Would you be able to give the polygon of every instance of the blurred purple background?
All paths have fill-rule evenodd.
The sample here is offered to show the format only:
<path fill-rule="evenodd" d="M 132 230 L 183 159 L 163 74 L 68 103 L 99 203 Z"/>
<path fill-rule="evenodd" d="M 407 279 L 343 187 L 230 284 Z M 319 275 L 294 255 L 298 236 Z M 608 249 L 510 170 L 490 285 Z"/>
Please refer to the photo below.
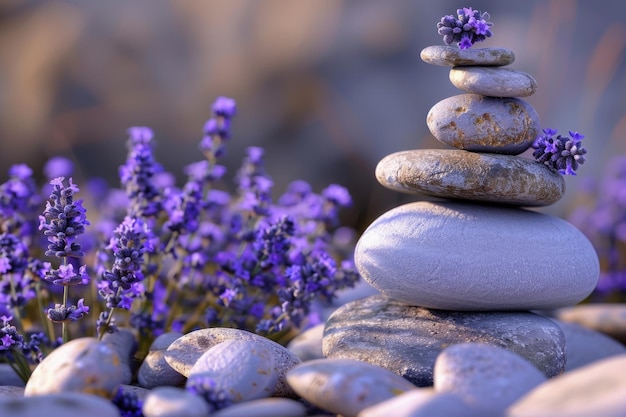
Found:
<path fill-rule="evenodd" d="M 501 46 L 513 49 L 517 58 L 511 67 L 530 73 L 538 81 L 538 93 L 526 99 L 539 113 L 543 127 L 580 131 L 590 156 L 577 177 L 567 178 L 568 192 L 560 203 L 540 210 L 566 217 L 573 208 L 577 192 L 590 178 L 599 178 L 609 157 L 626 153 L 626 64 L 626 2 L 599 2 L 564 0 L 531 0 L 512 2 L 477 0 L 469 4 L 450 1 L 402 0 L 226 0 L 131 0 L 3 0 L 0 4 L 0 183 L 13 163 L 27 162 L 39 175 L 43 164 L 50 156 L 63 155 L 74 159 L 81 177 L 102 176 L 117 186 L 117 168 L 125 159 L 126 128 L 136 125 L 152 126 L 156 135 L 158 160 L 182 181 L 182 166 L 202 158 L 196 147 L 213 101 L 219 94 L 235 98 L 240 105 L 225 163 L 233 175 L 247 146 L 256 145 L 266 148 L 266 168 L 275 181 L 277 196 L 292 179 L 307 179 L 317 192 L 330 183 L 346 185 L 355 199 L 355 207 L 344 214 L 344 222 L 361 230 L 386 209 L 417 198 L 386 190 L 375 181 L 374 169 L 379 159 L 392 152 L 415 148 L 446 148 L 431 136 L 425 122 L 427 111 L 442 98 L 461 93 L 448 82 L 448 68 L 429 66 L 418 59 L 421 48 L 443 43 L 436 31 L 437 20 L 467 5 L 491 13 L 494 37 L 477 46 Z"/>

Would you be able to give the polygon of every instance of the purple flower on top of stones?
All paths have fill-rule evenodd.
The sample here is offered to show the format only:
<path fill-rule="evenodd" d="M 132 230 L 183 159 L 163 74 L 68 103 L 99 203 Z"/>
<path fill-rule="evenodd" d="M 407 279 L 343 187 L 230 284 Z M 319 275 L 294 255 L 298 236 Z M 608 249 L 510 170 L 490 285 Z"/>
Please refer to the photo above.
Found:
<path fill-rule="evenodd" d="M 581 142 L 584 136 L 577 132 L 569 131 L 570 137 L 557 135 L 558 131 L 554 129 L 543 129 L 544 135 L 539 136 L 532 145 L 535 150 L 532 155 L 536 160 L 556 170 L 563 175 L 576 175 L 576 171 L 585 161 L 585 156 L 587 149 L 583 147 Z"/>
<path fill-rule="evenodd" d="M 123 387 L 119 387 L 115 395 L 112 400 L 112 402 L 118 409 L 121 417 L 143 417 L 142 409 L 143 401 L 139 399 L 139 398 L 136 392 L 124 389 Z"/>
<path fill-rule="evenodd" d="M 186 390 L 191 393 L 199 396 L 203 398 L 209 406 L 211 413 L 218 410 L 225 408 L 233 404 L 233 399 L 226 391 L 218 388 L 215 382 L 212 378 L 205 376 L 198 375 L 196 376 L 191 376 L 186 383 Z"/>
<path fill-rule="evenodd" d="M 86 211 L 82 205 L 82 200 L 78 200 L 74 201 L 74 194 L 79 191 L 78 187 L 74 185 L 71 177 L 69 180 L 69 185 L 65 186 L 64 181 L 64 177 L 58 177 L 49 183 L 54 186 L 48 202 L 47 200 L 45 211 L 39 218 L 40 222 L 39 229 L 43 231 L 49 243 L 47 251 L 44 253 L 48 256 L 65 257 L 82 257 L 85 253 L 81 250 L 81 246 L 75 239 L 85 231 L 85 226 L 90 224 L 86 218 Z"/>
<path fill-rule="evenodd" d="M 81 298 L 76 305 L 67 306 L 63 304 L 57 304 L 53 307 L 48 309 L 46 313 L 48 318 L 53 322 L 61 323 L 71 321 L 76 321 L 80 319 L 89 312 L 89 307 L 84 305 L 84 299 Z"/>
<path fill-rule="evenodd" d="M 449 45 L 456 42 L 460 49 L 469 49 L 474 43 L 483 41 L 488 37 L 492 37 L 491 27 L 493 23 L 487 21 L 491 17 L 487 12 L 483 13 L 470 7 L 457 10 L 457 16 L 449 15 L 444 16 L 437 24 L 438 34 L 443 36 L 444 44 Z"/>

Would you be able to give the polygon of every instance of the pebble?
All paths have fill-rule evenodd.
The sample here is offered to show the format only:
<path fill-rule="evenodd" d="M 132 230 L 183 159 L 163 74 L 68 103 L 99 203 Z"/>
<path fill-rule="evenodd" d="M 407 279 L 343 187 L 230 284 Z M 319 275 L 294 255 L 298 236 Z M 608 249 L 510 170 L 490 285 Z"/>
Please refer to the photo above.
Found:
<path fill-rule="evenodd" d="M 8 398 L 23 397 L 24 395 L 24 387 L 17 386 L 11 385 L 3 385 L 1 386 L 0 387 L 0 398 Z"/>
<path fill-rule="evenodd" d="M 109 333 L 105 333 L 102 338 L 102 342 L 109 344 L 118 355 L 122 363 L 123 374 L 122 381 L 123 384 L 131 384 L 133 377 L 133 369 L 134 355 L 137 349 L 136 337 L 134 331 L 128 328 L 118 328 L 115 332 Z"/>
<path fill-rule="evenodd" d="M 427 125 L 433 136 L 441 142 L 456 148 L 476 152 L 486 152 L 516 155 L 528 150 L 540 132 L 540 123 L 538 115 L 532 106 L 523 100 L 516 98 L 501 98 L 487 97 L 475 94 L 462 94 L 443 99 L 432 107 L 427 116 Z"/>
<path fill-rule="evenodd" d="M 415 386 L 403 378 L 383 368 L 361 361 L 350 359 L 321 359 L 302 363 L 290 370 L 287 374 L 287 381 L 300 396 L 314 405 L 330 412 L 340 414 L 344 417 L 354 417 L 363 409 L 415 388 Z"/>
<path fill-rule="evenodd" d="M 447 392 L 438 393 L 426 388 L 410 390 L 395 397 L 365 409 L 358 414 L 358 417 L 449 417 L 457 416 L 460 417 L 495 417 L 495 415 L 484 410 L 474 408 L 465 403 L 463 400 L 453 393 Z"/>
<path fill-rule="evenodd" d="M 503 348 L 477 343 L 462 343 L 447 347 L 440 353 L 435 362 L 433 378 L 435 390 L 439 392 L 450 392 L 456 394 L 473 407 L 480 409 L 501 412 L 535 387 L 546 381 L 547 377 L 532 364 L 517 354 Z"/>
<path fill-rule="evenodd" d="M 286 347 L 303 361 L 323 358 L 322 347 L 322 340 L 325 323 L 321 323 L 306 330 L 295 337 L 288 343 Z"/>
<path fill-rule="evenodd" d="M 122 382 L 124 365 L 115 351 L 108 344 L 100 342 L 95 338 L 85 337 L 72 340 L 60 346 L 47 355 L 43 361 L 35 368 L 25 387 L 24 396 L 74 392 L 98 395 L 107 398 L 112 398 Z"/>
<path fill-rule="evenodd" d="M 626 415 L 626 355 L 619 355 L 602 360 L 556 377 L 537 387 L 510 407 L 507 413 L 507 417 L 544 417 L 548 416 L 569 417 L 620 417 Z"/>
<path fill-rule="evenodd" d="M 171 343 L 184 335 L 178 332 L 167 332 L 157 337 L 150 346 L 148 354 L 142 363 L 138 371 L 137 380 L 140 386 L 147 388 L 153 388 L 157 386 L 183 386 L 187 378 L 175 370 L 169 365 L 165 359 L 165 352 Z"/>
<path fill-rule="evenodd" d="M 574 323 L 569 323 L 558 320 L 554 320 L 564 333 L 567 348 L 565 372 L 576 369 L 602 359 L 626 353 L 626 347 L 614 339 L 604 334 L 584 327 Z"/>
<path fill-rule="evenodd" d="M 140 400 L 143 400 L 150 392 L 150 390 L 139 386 L 133 385 L 122 384 L 121 388 L 122 388 L 124 392 L 130 392 L 135 393 Z"/>
<path fill-rule="evenodd" d="M 376 166 L 376 179 L 384 186 L 393 190 L 408 193 L 421 193 L 437 197 L 470 200 L 524 206 L 546 206 L 557 202 L 565 193 L 565 181 L 561 175 L 544 164 L 518 156 L 468 152 L 460 150 L 424 149 L 418 149 L 397 152 L 386 156 Z"/>
<path fill-rule="evenodd" d="M 626 304 L 622 303 L 593 303 L 561 308 L 551 313 L 557 319 L 567 322 L 576 323 L 582 326 L 605 334 L 615 339 L 623 344 L 626 344 Z"/>
<path fill-rule="evenodd" d="M 339 308 L 327 321 L 323 341 L 323 352 L 327 358 L 346 358 L 368 362 L 389 370 L 421 387 L 433 385 L 433 370 L 437 357 L 444 348 L 456 344 L 470 342 L 482 343 L 503 348 L 522 356 L 549 378 L 564 372 L 566 356 L 564 336 L 560 329 L 552 320 L 530 312 L 466 312 L 434 310 L 413 306 L 378 295 L 349 303 Z"/>
<path fill-rule="evenodd" d="M 260 343 L 265 343 L 272 352 L 274 360 L 275 371 L 278 377 L 273 395 L 281 397 L 294 397 L 294 393 L 285 380 L 285 375 L 287 371 L 302 362 L 296 355 L 281 345 L 262 336 L 244 330 L 228 328 L 207 328 L 191 332 L 175 340 L 167 349 L 165 353 L 165 359 L 172 368 L 187 377 L 192 367 L 205 351 L 222 342 L 230 340 L 254 340 Z"/>
<path fill-rule="evenodd" d="M 304 417 L 307 413 L 306 407 L 300 402 L 286 398 L 275 398 L 265 398 L 243 402 L 243 403 L 234 404 L 211 414 L 211 417 Z"/>
<path fill-rule="evenodd" d="M 496 47 L 480 48 L 462 49 L 452 46 L 446 46 L 439 45 L 435 46 L 430 46 L 423 49 L 420 54 L 421 59 L 425 62 L 434 65 L 454 67 L 455 66 L 503 66 L 508 65 L 514 62 L 515 56 L 512 50 L 506 48 Z"/>
<path fill-rule="evenodd" d="M 362 235 L 355 248 L 355 263 L 362 277 L 383 294 L 406 303 L 435 309 L 472 311 L 550 309 L 575 304 L 588 296 L 595 287 L 599 274 L 599 262 L 595 249 L 585 236 L 573 225 L 555 216 L 522 209 L 454 202 L 430 202 L 422 201 L 402 205 L 387 212 L 374 221 Z"/>
<path fill-rule="evenodd" d="M 211 409 L 205 400 L 201 397 L 191 393 L 182 388 L 166 386 L 158 387 L 151 390 L 144 400 L 142 410 L 144 417 L 205 417 L 209 416 Z"/>
<path fill-rule="evenodd" d="M 230 340 L 218 344 L 209 349 L 199 358 L 191 369 L 188 376 L 188 385 L 193 377 L 209 377 L 214 381 L 218 390 L 224 390 L 232 399 L 234 403 L 272 396 L 277 379 L 273 355 L 267 344 L 259 343 L 255 340 Z"/>
<path fill-rule="evenodd" d="M 466 92 L 471 93 L 494 97 L 525 97 L 533 95 L 537 89 L 537 83 L 535 79 L 527 73 L 508 68 L 493 68 L 476 66 L 474 67 L 456 67 L 451 69 L 449 75 L 449 79 L 454 86 Z"/>
<path fill-rule="evenodd" d="M 119 417 L 119 411 L 111 402 L 98 396 L 72 392 L 61 393 L 14 398 L 0 398 L 0 416 L 23 417 L 95 417 Z"/>

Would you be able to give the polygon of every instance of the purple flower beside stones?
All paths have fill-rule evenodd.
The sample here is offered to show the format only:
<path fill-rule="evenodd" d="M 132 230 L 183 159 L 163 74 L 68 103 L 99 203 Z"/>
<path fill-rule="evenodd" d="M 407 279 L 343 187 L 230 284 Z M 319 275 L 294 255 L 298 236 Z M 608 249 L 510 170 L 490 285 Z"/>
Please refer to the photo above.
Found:
<path fill-rule="evenodd" d="M 437 23 L 438 34 L 443 36 L 444 44 L 449 45 L 456 42 L 460 49 L 469 49 L 474 43 L 483 41 L 488 37 L 492 37 L 491 27 L 493 23 L 487 21 L 491 17 L 487 12 L 483 13 L 470 7 L 457 10 L 457 17 L 451 15 L 447 15 L 441 18 L 440 22 Z"/>
<path fill-rule="evenodd" d="M 536 160 L 556 170 L 563 175 L 575 175 L 579 165 L 584 164 L 585 160 L 584 156 L 588 150 L 582 146 L 581 141 L 585 137 L 577 132 L 569 131 L 570 137 L 565 137 L 561 135 L 557 135 L 557 130 L 553 129 L 543 129 L 544 135 L 538 137 L 532 145 L 535 150 L 532 155 Z"/>

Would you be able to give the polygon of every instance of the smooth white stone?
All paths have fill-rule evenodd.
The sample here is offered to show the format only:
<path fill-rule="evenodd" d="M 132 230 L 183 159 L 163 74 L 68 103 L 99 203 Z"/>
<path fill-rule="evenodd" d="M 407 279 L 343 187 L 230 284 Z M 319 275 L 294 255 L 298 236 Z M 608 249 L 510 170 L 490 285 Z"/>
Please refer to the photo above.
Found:
<path fill-rule="evenodd" d="M 349 359 L 321 359 L 305 362 L 295 367 L 287 373 L 287 381 L 300 396 L 311 403 L 325 410 L 342 415 L 344 417 L 354 417 L 362 410 L 373 405 L 391 398 L 416 387 L 405 379 L 387 370 L 368 363 Z"/>
<path fill-rule="evenodd" d="M 495 415 L 484 410 L 475 409 L 464 402 L 461 398 L 450 392 L 438 393 L 431 389 L 427 388 L 422 388 L 408 391 L 395 397 L 365 409 L 360 412 L 357 417 L 452 417 L 456 416 L 461 417 L 495 417 Z"/>
<path fill-rule="evenodd" d="M 184 335 L 178 332 L 169 332 L 161 335 L 156 338 L 151 345 L 147 355 L 140 367 L 137 376 L 138 383 L 143 387 L 148 388 L 153 388 L 157 386 L 182 386 L 187 378 L 175 370 L 169 365 L 165 359 L 165 352 L 171 343 Z"/>
<path fill-rule="evenodd" d="M 122 384 L 131 384 L 133 375 L 131 368 L 133 364 L 134 355 L 137 349 L 137 343 L 135 334 L 133 330 L 128 328 L 118 328 L 115 332 L 109 333 L 105 333 L 101 341 L 110 345 L 118 355 L 123 365 L 123 373 Z"/>
<path fill-rule="evenodd" d="M 45 358 L 35 369 L 25 387 L 25 396 L 71 392 L 87 393 L 101 396 L 107 398 L 112 398 L 122 383 L 124 365 L 115 351 L 107 344 L 100 342 L 95 338 L 80 338 L 69 341 L 48 354 Z"/>
<path fill-rule="evenodd" d="M 626 416 L 626 354 L 608 358 L 563 374 L 548 381 L 537 387 L 511 406 L 507 411 L 507 417 L 619 417 Z"/>
<path fill-rule="evenodd" d="M 535 93 L 537 89 L 537 82 L 530 74 L 509 68 L 491 68 L 479 66 L 469 66 L 465 67 L 455 67 L 450 70 L 449 79 L 454 86 L 469 93 L 471 93 L 494 97 L 526 97 Z"/>
<path fill-rule="evenodd" d="M 300 402 L 286 398 L 265 398 L 248 401 L 242 403 L 234 404 L 228 407 L 212 413 L 210 417 L 301 417 L 306 415 L 306 407 Z"/>
<path fill-rule="evenodd" d="M 534 388 L 547 380 L 544 374 L 524 358 L 508 350 L 499 347 L 476 343 L 463 343 L 448 347 L 439 354 L 435 363 L 433 377 L 435 390 L 439 392 L 451 392 L 456 394 L 472 406 L 480 409 L 503 412 L 510 405 Z"/>
<path fill-rule="evenodd" d="M 382 293 L 393 299 L 413 305 L 437 309 L 471 311 L 549 309 L 575 304 L 589 295 L 595 287 L 599 276 L 599 261 L 594 248 L 587 238 L 571 224 L 557 217 L 523 209 L 449 202 L 415 202 L 392 209 L 375 220 L 362 235 L 355 248 L 355 263 L 363 278 Z"/>
<path fill-rule="evenodd" d="M 97 396 L 71 392 L 61 393 L 15 398 L 0 398 L 0 416 L 13 417 L 119 417 L 119 410 L 109 401 Z"/>
<path fill-rule="evenodd" d="M 217 389 L 224 390 L 235 402 L 239 402 L 272 396 L 277 379 L 277 375 L 274 369 L 274 359 L 272 353 L 265 344 L 250 340 L 230 340 L 219 344 L 206 351 L 196 362 L 190 371 L 187 384 L 195 377 L 209 377 L 215 381 Z"/>
<path fill-rule="evenodd" d="M 295 354 L 303 361 L 325 358 L 322 352 L 322 340 L 324 331 L 325 323 L 321 323 L 299 334 L 287 344 L 286 348 Z"/>
<path fill-rule="evenodd" d="M 206 417 L 210 415 L 210 410 L 209 406 L 204 399 L 181 388 L 171 387 L 157 387 L 148 394 L 145 399 L 142 407 L 142 411 L 145 417 Z"/>
<path fill-rule="evenodd" d="M 587 328 L 603 333 L 621 342 L 626 345 L 626 304 L 622 303 L 591 303 L 574 306 L 561 308 L 553 312 L 554 317 L 565 322 L 575 323 Z"/>

